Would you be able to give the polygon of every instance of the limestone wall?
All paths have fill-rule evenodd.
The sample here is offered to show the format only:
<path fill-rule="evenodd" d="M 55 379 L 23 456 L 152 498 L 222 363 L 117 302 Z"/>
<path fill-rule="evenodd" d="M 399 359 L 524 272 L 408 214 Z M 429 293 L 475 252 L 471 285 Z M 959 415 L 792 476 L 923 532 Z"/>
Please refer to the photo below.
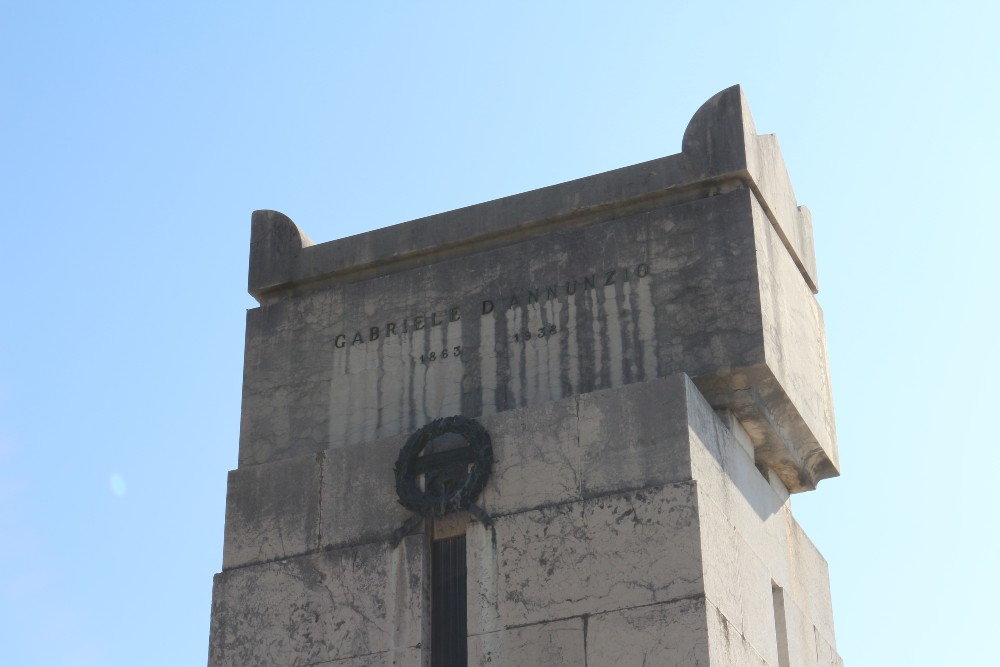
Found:
<path fill-rule="evenodd" d="M 767 665 L 775 667 L 838 665 L 826 564 L 792 518 L 788 497 L 838 473 L 836 436 L 809 213 L 796 202 L 774 137 L 757 135 L 741 90 L 733 87 L 709 100 L 690 122 L 678 155 L 336 241 L 315 245 L 290 219 L 270 210 L 253 214 L 249 288 L 261 305 L 248 312 L 239 467 L 229 473 L 223 570 L 214 581 L 210 666 L 266 665 L 429 665 L 429 541 L 460 532 L 466 534 L 469 663 L 481 665 Z M 461 515 L 425 520 L 397 545 L 391 536 L 411 515 L 396 500 L 393 465 L 407 437 L 433 419 L 455 415 L 477 418 L 493 438 L 493 474 L 478 501 L 492 525 Z"/>
<path fill-rule="evenodd" d="M 482 417 L 494 443 L 495 473 L 481 499 L 495 526 L 468 523 L 470 664 L 580 664 L 570 657 L 587 654 L 587 664 L 632 664 L 689 665 L 693 654 L 720 665 L 779 665 L 774 588 L 781 589 L 790 665 L 837 665 L 826 564 L 792 518 L 787 490 L 754 466 L 749 439 L 731 414 L 718 415 L 684 374 L 612 390 L 604 390 Z M 232 472 L 227 510 L 226 570 L 217 577 L 213 628 L 213 665 L 310 664 L 372 654 L 400 657 L 425 645 L 426 572 L 422 534 L 411 535 L 393 550 L 388 538 L 407 516 L 392 494 L 391 465 L 402 443 L 398 436 Z M 529 662 L 537 655 L 563 656 L 546 663 Z"/>
<path fill-rule="evenodd" d="M 254 214 L 249 286 L 262 307 L 249 311 L 240 464 L 249 465 L 410 432 L 440 415 L 477 416 L 683 372 L 694 378 L 714 406 L 734 410 L 745 424 L 759 452 L 791 491 L 811 490 L 819 480 L 837 474 L 837 448 L 821 311 L 813 295 L 816 283 L 809 213 L 796 205 L 774 137 L 757 137 L 741 91 L 735 87 L 710 100 L 688 125 L 682 154 L 316 246 L 289 219 L 271 211 Z"/>

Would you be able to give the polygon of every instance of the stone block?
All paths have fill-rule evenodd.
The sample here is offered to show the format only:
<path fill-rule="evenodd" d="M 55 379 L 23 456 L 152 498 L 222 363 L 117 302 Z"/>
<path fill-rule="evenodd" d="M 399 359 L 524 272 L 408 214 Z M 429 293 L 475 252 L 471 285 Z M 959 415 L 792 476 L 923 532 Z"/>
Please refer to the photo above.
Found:
<path fill-rule="evenodd" d="M 705 594 L 707 599 L 755 651 L 771 664 L 777 664 L 771 585 L 772 581 L 771 569 L 751 547 L 743 535 L 724 513 L 722 508 L 714 502 L 708 492 L 699 487 L 699 500 L 703 567 L 705 575 Z"/>
<path fill-rule="evenodd" d="M 583 461 L 582 492 L 587 497 L 611 492 L 655 486 L 691 479 L 690 442 L 688 426 L 688 391 L 697 391 L 683 373 L 664 378 L 627 386 L 617 390 L 602 390 L 578 397 L 578 439 Z"/>
<path fill-rule="evenodd" d="M 775 425 L 783 436 L 793 441 L 793 452 L 782 454 L 793 456 L 819 479 L 835 475 L 839 460 L 837 446 L 823 312 L 807 286 L 797 279 L 797 269 L 771 223 L 754 206 L 754 224 L 759 256 L 758 275 L 766 364 L 775 378 L 758 388 L 758 395 L 773 414 Z M 772 465 L 781 476 L 782 469 Z"/>
<path fill-rule="evenodd" d="M 822 311 L 807 285 L 799 279 L 798 270 L 766 214 L 757 201 L 750 198 L 747 205 L 757 258 L 752 279 L 756 330 L 754 351 L 761 355 L 755 364 L 748 356 L 729 364 L 717 362 L 716 369 L 684 367 L 712 406 L 729 408 L 738 418 L 754 440 L 756 460 L 765 462 L 778 473 L 787 489 L 795 492 L 812 489 L 821 480 L 838 474 L 838 458 Z"/>
<path fill-rule="evenodd" d="M 746 643 L 769 664 L 778 665 L 772 582 L 768 568 L 741 538 L 738 542 L 739 563 L 738 584 L 740 591 L 741 622 L 739 630 Z"/>
<path fill-rule="evenodd" d="M 786 594 L 783 598 L 783 610 L 786 630 L 785 634 L 788 650 L 789 664 L 798 667 L 818 667 L 817 638 L 815 628 L 802 612 L 801 608 Z"/>
<path fill-rule="evenodd" d="M 733 174 L 744 180 L 768 214 L 802 273 L 802 277 L 815 292 L 817 283 L 811 217 L 806 209 L 798 206 L 775 135 L 758 135 L 745 95 L 738 85 L 722 91 L 705 102 L 694 115 L 685 130 L 682 145 L 686 163 L 685 175 L 689 179 L 717 177 L 724 174 Z"/>
<path fill-rule="evenodd" d="M 426 589 L 423 536 L 406 537 L 396 550 L 380 544 L 330 551 L 230 570 L 216 576 L 213 598 L 211 647 L 209 663 L 211 667 L 270 667 L 274 665 L 310 665 L 399 649 L 419 647 L 422 643 Z"/>
<path fill-rule="evenodd" d="M 708 629 L 709 665 L 724 667 L 773 667 L 777 663 L 769 663 L 754 649 L 736 627 L 732 625 L 722 612 L 709 602 L 706 611 Z"/>
<path fill-rule="evenodd" d="M 551 665 L 586 665 L 584 623 L 580 617 L 548 623 L 543 623 L 476 635 L 469 636 L 469 664 L 481 667 L 528 665 L 546 666 Z"/>
<path fill-rule="evenodd" d="M 817 636 L 816 642 L 817 648 L 817 664 L 821 667 L 843 667 L 843 662 L 836 650 L 826 640 L 821 637 Z"/>
<path fill-rule="evenodd" d="M 355 657 L 310 664 L 308 667 L 319 667 L 323 666 L 336 667 L 425 667 L 428 659 L 428 650 L 420 648 L 407 648 Z"/>
<path fill-rule="evenodd" d="M 805 615 L 815 625 L 818 636 L 831 645 L 835 645 L 832 604 L 829 582 L 829 569 L 826 561 L 796 521 L 789 514 L 788 523 L 788 556 L 790 576 L 786 591 L 786 599 L 789 595 Z"/>
<path fill-rule="evenodd" d="M 329 447 L 330 372 L 320 360 L 327 359 L 333 343 L 324 329 L 331 301 L 339 301 L 339 294 L 326 294 L 323 299 L 288 299 L 247 311 L 246 340 L 239 454 L 240 467 L 319 452 Z"/>
<path fill-rule="evenodd" d="M 642 667 L 653 665 L 660 667 L 686 667 L 715 664 L 709 662 L 708 632 L 705 602 L 701 596 L 677 601 L 598 614 L 589 618 L 588 625 L 586 666 L 591 667 Z"/>
<path fill-rule="evenodd" d="M 740 577 L 740 565 L 739 538 L 734 527 L 726 518 L 715 504 L 699 488 L 699 520 L 702 544 L 702 565 L 704 576 L 704 593 L 706 598 L 740 632 L 743 623 L 742 606 L 742 591 Z"/>
<path fill-rule="evenodd" d="M 480 420 L 490 434 L 494 453 L 493 472 L 480 502 L 489 514 L 496 516 L 573 500 L 580 499 L 581 472 L 580 447 L 578 433 L 577 398 L 572 397 L 558 401 L 485 416 Z"/>
<path fill-rule="evenodd" d="M 604 494 L 672 483 L 691 479 L 687 411 L 688 392 L 697 394 L 697 388 L 682 374 L 611 390 L 602 390 L 575 397 L 485 416 L 480 419 L 491 435 L 495 459 L 492 477 L 483 495 L 482 504 L 491 515 L 502 515 Z"/>
<path fill-rule="evenodd" d="M 726 425 L 714 415 L 703 397 L 695 392 L 689 395 L 689 411 L 692 445 L 691 449 L 693 476 L 698 482 L 702 498 L 711 500 L 734 527 L 741 540 L 766 566 L 772 578 L 784 586 L 788 579 L 787 522 L 789 515 L 787 494 L 778 495 L 739 441 L 739 423 Z"/>
<path fill-rule="evenodd" d="M 821 311 L 815 301 L 808 215 L 798 208 L 773 137 L 758 137 L 741 91 L 734 87 L 707 102 L 688 125 L 682 154 L 329 243 L 314 244 L 287 218 L 275 212 L 257 212 L 252 223 L 250 287 L 262 305 L 249 314 L 240 465 L 250 465 L 409 433 L 436 418 L 458 414 L 479 417 L 682 373 L 692 376 L 713 406 L 734 410 L 753 438 L 759 460 L 768 462 L 791 491 L 806 490 L 838 471 Z"/>
<path fill-rule="evenodd" d="M 400 505 L 395 490 L 394 465 L 400 450 L 406 440 L 406 436 L 394 436 L 356 446 L 328 450 L 323 455 L 322 498 L 322 544 L 327 547 L 338 547 L 369 542 L 388 542 L 396 529 L 402 526 L 412 513 Z"/>
<path fill-rule="evenodd" d="M 479 634 L 508 627 L 667 601 L 703 593 L 696 484 L 689 482 L 663 487 L 584 500 L 498 518 L 491 529 L 472 523 L 468 531 L 469 611 L 470 634 Z"/>
<path fill-rule="evenodd" d="M 223 568 L 228 569 L 252 563 L 286 558 L 317 550 L 319 543 L 319 492 L 320 464 L 315 455 L 308 455 L 230 471 L 227 490 L 226 523 L 223 557 Z"/>
<path fill-rule="evenodd" d="M 427 523 L 437 537 L 467 533 L 470 662 L 479 664 L 702 665 L 774 666 L 779 662 L 772 580 L 786 591 L 782 611 L 792 665 L 837 665 L 825 563 L 791 517 L 787 493 L 807 490 L 837 472 L 837 447 L 809 212 L 797 204 L 775 137 L 758 135 L 741 89 L 732 87 L 705 103 L 685 130 L 681 154 L 328 243 L 315 244 L 287 217 L 269 210 L 253 214 L 248 288 L 261 305 L 248 313 L 239 468 L 230 475 L 224 570 L 215 580 L 210 665 L 334 665 L 372 667 L 427 664 L 425 535 L 412 535 L 392 549 L 388 538 L 411 516 L 395 497 L 393 466 L 406 437 L 435 418 L 457 415 L 479 418 L 493 437 L 495 466 L 479 504 L 495 518 L 490 527 L 461 514 Z"/>

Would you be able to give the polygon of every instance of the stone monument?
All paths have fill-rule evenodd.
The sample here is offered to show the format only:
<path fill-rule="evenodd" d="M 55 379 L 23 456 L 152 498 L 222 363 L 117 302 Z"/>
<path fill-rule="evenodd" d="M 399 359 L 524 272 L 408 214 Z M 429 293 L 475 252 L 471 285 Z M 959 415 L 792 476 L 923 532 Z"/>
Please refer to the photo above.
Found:
<path fill-rule="evenodd" d="M 837 443 L 809 212 L 798 206 L 774 135 L 757 135 L 741 88 L 733 86 L 704 103 L 686 129 L 680 154 L 327 243 L 314 244 L 287 216 L 260 210 L 252 218 L 249 289 L 260 305 L 248 312 L 238 469 L 229 473 L 223 566 L 214 583 L 209 664 L 215 667 L 336 665 L 345 667 L 466 665 L 723 666 L 823 667 L 842 664 L 836 653 L 827 564 L 791 516 L 789 498 L 838 473 Z"/>

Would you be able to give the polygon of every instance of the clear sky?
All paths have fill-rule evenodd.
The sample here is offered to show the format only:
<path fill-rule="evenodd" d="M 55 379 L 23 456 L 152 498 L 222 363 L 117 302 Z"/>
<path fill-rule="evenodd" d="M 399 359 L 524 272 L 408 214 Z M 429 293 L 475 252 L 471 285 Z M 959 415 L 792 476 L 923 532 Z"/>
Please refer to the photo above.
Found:
<path fill-rule="evenodd" d="M 993 665 L 998 577 L 997 293 L 1000 50 L 996 2 L 509 2 L 498 3 L 26 2 L 0 1 L 0 664 L 15 666 L 182 667 L 206 662 L 212 577 L 221 567 L 226 474 L 237 462 L 244 320 L 250 211 L 280 209 L 319 242 L 675 153 L 688 120 L 704 100 L 736 82 L 745 87 L 759 132 L 777 132 L 798 198 L 813 214 L 839 431 L 842 476 L 792 500 L 796 516 L 829 561 L 839 649 L 849 667 Z"/>

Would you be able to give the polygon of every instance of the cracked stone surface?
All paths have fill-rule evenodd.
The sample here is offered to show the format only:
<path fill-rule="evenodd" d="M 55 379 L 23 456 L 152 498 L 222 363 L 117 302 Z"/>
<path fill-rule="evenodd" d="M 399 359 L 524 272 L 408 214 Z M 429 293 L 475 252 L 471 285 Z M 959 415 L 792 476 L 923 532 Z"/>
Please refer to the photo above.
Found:
<path fill-rule="evenodd" d="M 308 553 L 318 547 L 320 509 L 319 505 L 320 463 L 315 455 L 307 455 L 230 472 L 227 490 L 226 517 L 226 534 L 223 557 L 223 568 L 227 569 L 256 562 L 264 562 Z"/>
<path fill-rule="evenodd" d="M 653 664 L 659 667 L 706 667 L 717 664 L 709 662 L 708 623 L 704 598 L 697 597 L 677 601 L 593 615 L 588 621 L 587 667 L 646 667 Z"/>
<path fill-rule="evenodd" d="M 677 155 L 328 243 L 315 244 L 281 213 L 260 210 L 253 215 L 249 288 L 260 305 L 248 312 L 238 469 L 229 474 L 223 566 L 213 592 L 209 666 L 427 667 L 429 654 L 427 540 L 466 533 L 470 665 L 680 665 L 777 667 L 784 653 L 795 667 L 843 667 L 836 652 L 827 564 L 792 517 L 790 496 L 838 473 L 837 446 L 809 211 L 797 204 L 775 138 L 756 134 L 743 93 L 737 86 L 712 97 L 692 119 Z M 494 439 L 494 472 L 478 503 L 495 520 L 490 527 L 461 514 L 417 528 L 394 549 L 388 538 L 411 515 L 395 501 L 393 464 L 408 435 L 435 418 L 460 414 L 479 419 Z"/>
<path fill-rule="evenodd" d="M 584 665 L 586 661 L 585 651 L 584 620 L 579 618 L 538 624 L 471 636 L 469 640 L 469 664 L 481 667 L 498 667 L 506 665 Z"/>
<path fill-rule="evenodd" d="M 458 414 L 478 417 L 684 372 L 693 378 L 714 407 L 731 409 L 747 427 L 759 454 L 792 492 L 807 490 L 837 473 L 838 462 L 822 312 L 814 296 L 816 285 L 810 214 L 796 204 L 774 137 L 758 137 L 740 89 L 728 89 L 705 105 L 686 130 L 682 154 L 332 242 L 313 244 L 291 220 L 273 211 L 258 211 L 252 221 L 250 287 L 261 306 L 248 312 L 240 454 L 241 467 L 409 433 L 436 418 Z"/>
<path fill-rule="evenodd" d="M 285 665 L 309 665 L 403 648 L 416 648 L 421 644 L 425 586 L 422 535 L 406 538 L 397 550 L 379 544 L 332 551 L 231 570 L 217 575 L 214 589 L 210 665 L 239 667 Z"/>
<path fill-rule="evenodd" d="M 469 625 L 472 635 L 505 627 L 660 602 L 701 593 L 703 586 L 695 484 L 690 482 L 656 489 L 580 501 L 499 518 L 491 530 L 478 524 L 469 526 Z"/>

